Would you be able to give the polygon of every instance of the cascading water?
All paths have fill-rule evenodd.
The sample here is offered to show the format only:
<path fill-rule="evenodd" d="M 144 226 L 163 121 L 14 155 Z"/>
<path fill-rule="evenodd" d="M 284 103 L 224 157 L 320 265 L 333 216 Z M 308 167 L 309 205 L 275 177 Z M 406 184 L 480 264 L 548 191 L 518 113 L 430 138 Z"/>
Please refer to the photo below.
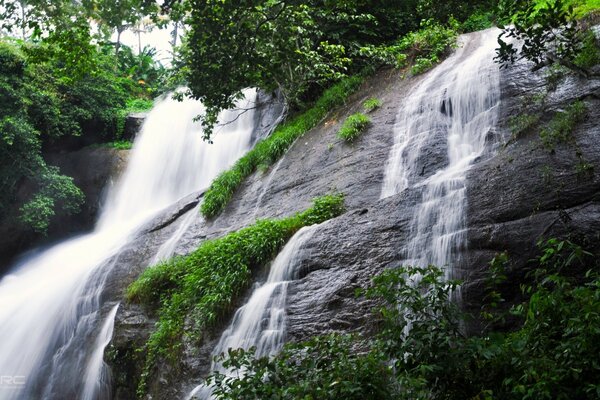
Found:
<path fill-rule="evenodd" d="M 499 69 L 493 61 L 498 31 L 493 29 L 461 37 L 461 46 L 456 53 L 430 73 L 419 85 L 399 113 L 394 127 L 396 138 L 386 169 L 382 197 L 386 197 L 408 189 L 421 191 L 422 196 L 411 222 L 410 240 L 402 251 L 405 264 L 424 266 L 431 264 L 449 267 L 446 274 L 451 275 L 451 263 L 457 263 L 455 255 L 465 241 L 466 178 L 468 170 L 474 161 L 492 148 L 488 140 L 495 124 L 500 100 Z M 441 144 L 446 147 L 441 157 L 444 163 L 436 170 L 426 172 L 426 166 L 436 162 L 430 150 Z"/>
<path fill-rule="evenodd" d="M 246 90 L 246 99 L 238 106 L 249 111 L 227 111 L 219 117 L 224 124 L 210 146 L 202 140 L 201 125 L 192 119 L 203 111 L 201 104 L 190 100 L 178 102 L 169 97 L 158 102 L 148 117 L 141 133 L 136 140 L 128 167 L 120 181 L 111 191 L 95 229 L 92 233 L 63 242 L 22 262 L 0 281 L 0 375 L 11 384 L 0 387 L 0 398 L 10 400 L 86 398 L 91 399 L 105 398 L 110 392 L 102 371 L 101 355 L 112 334 L 112 320 L 116 311 L 116 305 L 108 315 L 102 315 L 102 294 L 104 282 L 118 261 L 118 254 L 157 213 L 186 195 L 207 187 L 216 175 L 235 162 L 251 145 L 255 121 L 254 103 L 257 97 L 256 90 Z"/>
<path fill-rule="evenodd" d="M 320 225 L 313 225 L 301 229 L 293 236 L 273 262 L 266 282 L 255 289 L 247 303 L 236 311 L 231 324 L 223 333 L 218 343 L 213 350 L 213 357 L 225 352 L 229 349 L 248 348 L 255 347 L 255 356 L 260 357 L 275 355 L 283 345 L 285 337 L 286 321 L 285 309 L 288 285 L 290 281 L 297 279 L 300 265 L 299 261 L 305 256 L 303 249 L 304 244 L 311 238 Z M 210 399 L 211 395 L 210 387 L 201 384 L 189 394 L 188 398 Z M 217 370 L 223 373 L 228 373 L 221 365 L 213 363 L 212 370 Z"/>

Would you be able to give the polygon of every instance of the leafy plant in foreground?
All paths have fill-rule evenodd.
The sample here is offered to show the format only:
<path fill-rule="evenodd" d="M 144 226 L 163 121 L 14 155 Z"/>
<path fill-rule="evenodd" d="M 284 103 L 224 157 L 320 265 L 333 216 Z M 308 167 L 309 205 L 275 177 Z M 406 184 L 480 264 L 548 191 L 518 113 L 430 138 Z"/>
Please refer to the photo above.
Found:
<path fill-rule="evenodd" d="M 552 239 L 540 243 L 541 254 L 534 262 L 527 281 L 522 285 L 523 303 L 512 305 L 510 316 L 519 320 L 511 332 L 493 327 L 504 324 L 506 313 L 498 308 L 503 303 L 502 292 L 498 287 L 506 282 L 505 268 L 510 263 L 506 253 L 500 254 L 491 262 L 482 317 L 491 323 L 475 334 L 468 334 L 463 327 L 472 319 L 449 300 L 458 288 L 458 282 L 445 280 L 443 271 L 434 267 L 419 268 L 405 267 L 388 270 L 374 279 L 374 286 L 366 291 L 366 295 L 383 303 L 377 310 L 381 330 L 373 339 L 343 335 L 323 336 L 301 343 L 287 345 L 279 356 L 254 360 L 251 351 L 231 350 L 224 358 L 229 360 L 227 366 L 240 373 L 227 376 L 217 373 L 210 378 L 220 399 L 250 400 L 258 398 L 303 399 L 377 398 L 382 399 L 440 399 L 453 400 L 476 399 L 596 399 L 600 394 L 600 365 L 597 359 L 600 349 L 600 279 L 598 262 L 580 247 L 569 241 Z"/>

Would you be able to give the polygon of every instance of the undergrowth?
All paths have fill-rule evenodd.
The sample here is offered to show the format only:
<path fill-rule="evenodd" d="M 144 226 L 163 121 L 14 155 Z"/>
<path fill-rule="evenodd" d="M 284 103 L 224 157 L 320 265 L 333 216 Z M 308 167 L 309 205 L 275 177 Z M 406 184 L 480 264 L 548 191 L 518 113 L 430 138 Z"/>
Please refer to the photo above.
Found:
<path fill-rule="evenodd" d="M 331 109 L 344 104 L 349 95 L 355 92 L 362 82 L 362 77 L 355 76 L 344 79 L 325 91 L 313 107 L 277 128 L 269 137 L 259 143 L 245 155 L 237 161 L 233 167 L 219 175 L 213 182 L 205 194 L 201 208 L 201 212 L 205 217 L 210 218 L 219 214 L 227 204 L 238 186 L 261 165 L 272 165 L 284 154 L 296 139 L 319 123 Z"/>
<path fill-rule="evenodd" d="M 148 269 L 128 288 L 127 297 L 129 301 L 144 304 L 158 310 L 158 321 L 145 349 L 147 361 L 137 390 L 140 396 L 145 393 L 148 378 L 159 359 L 175 360 L 180 351 L 183 335 L 199 342 L 207 330 L 212 327 L 231 311 L 236 299 L 250 284 L 253 272 L 272 259 L 291 236 L 304 226 L 320 223 L 344 213 L 344 195 L 336 194 L 316 198 L 311 208 L 287 218 L 276 220 L 260 220 L 251 226 L 229 234 L 224 237 L 207 241 L 189 255 L 175 258 Z"/>
<path fill-rule="evenodd" d="M 215 372 L 208 378 L 220 400 L 289 399 L 352 400 L 413 399 L 450 400 L 597 399 L 600 395 L 598 355 L 600 351 L 600 283 L 599 266 L 594 256 L 572 242 L 552 239 L 540 243 L 541 255 L 533 261 L 531 271 L 521 285 L 521 302 L 508 308 L 503 295 L 507 285 L 510 260 L 505 252 L 493 258 L 483 289 L 484 295 L 479 320 L 485 324 L 477 334 L 469 334 L 463 329 L 477 317 L 460 309 L 451 299 L 459 287 L 459 282 L 446 280 L 442 269 L 430 266 L 425 268 L 405 267 L 388 270 L 374 279 L 374 286 L 361 293 L 378 300 L 377 317 L 379 331 L 374 338 L 335 334 L 313 338 L 306 342 L 288 344 L 276 357 L 255 359 L 253 351 L 233 350 L 222 356 L 224 366 L 231 369 L 230 374 Z M 506 329 L 506 321 L 511 318 L 513 329 Z"/>

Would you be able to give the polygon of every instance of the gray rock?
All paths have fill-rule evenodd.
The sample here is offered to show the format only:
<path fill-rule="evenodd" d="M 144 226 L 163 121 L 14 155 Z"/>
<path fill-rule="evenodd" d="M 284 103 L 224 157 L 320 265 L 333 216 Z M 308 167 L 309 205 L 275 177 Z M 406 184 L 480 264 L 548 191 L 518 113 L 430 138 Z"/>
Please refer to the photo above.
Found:
<path fill-rule="evenodd" d="M 341 110 L 333 111 L 320 126 L 299 138 L 280 163 L 264 172 L 257 172 L 247 179 L 220 216 L 208 222 L 199 217 L 182 240 L 177 253 L 186 254 L 203 241 L 249 225 L 258 218 L 287 216 L 308 207 L 312 198 L 334 190 L 345 193 L 348 212 L 321 227 L 306 244 L 307 254 L 300 262 L 300 279 L 289 284 L 288 340 L 298 341 L 332 331 L 372 333 L 378 324 L 370 301 L 355 297 L 354 289 L 367 286 L 374 275 L 401 262 L 399 250 L 409 237 L 408 225 L 420 193 L 409 191 L 379 200 L 384 168 L 393 139 L 393 122 L 399 106 L 419 77 L 402 81 L 396 72 L 382 71 L 364 84 L 362 89 Z M 570 77 L 549 97 L 540 117 L 543 123 L 574 100 L 583 99 L 590 109 L 589 118 L 572 132 L 577 144 L 560 144 L 553 154 L 542 147 L 534 132 L 478 159 L 470 172 L 467 193 L 468 246 L 458 255 L 462 261 L 456 272 L 466 280 L 462 302 L 468 309 L 477 310 L 482 299 L 482 285 L 487 263 L 496 252 L 506 250 L 512 255 L 510 296 L 518 297 L 518 283 L 527 269 L 527 261 L 536 255 L 535 243 L 539 238 L 569 234 L 587 237 L 591 245 L 599 249 L 600 215 L 600 146 L 597 142 L 600 126 L 594 111 L 598 109 L 597 82 Z M 211 350 L 226 322 L 209 334 L 202 344 L 185 341 L 182 357 L 176 365 L 162 364 L 151 380 L 149 398 L 179 398 L 193 388 L 209 370 Z M 133 245 L 130 254 L 123 255 L 117 272 L 111 278 L 109 297 L 117 296 L 143 270 L 153 248 L 174 230 L 183 206 L 177 205 L 160 219 L 174 224 L 157 224 L 155 229 L 145 230 Z M 489 133 L 489 139 L 510 138 L 509 117 L 523 111 L 523 96 L 544 91 L 543 71 L 532 75 L 527 64 L 519 64 L 502 72 L 502 101 L 498 126 Z M 153 316 L 137 306 L 124 304 L 118 315 L 113 346 L 123 355 L 148 338 Z M 369 97 L 378 97 L 384 105 L 372 113 L 372 124 L 352 146 L 336 138 L 336 132 L 345 117 L 360 110 L 362 102 Z M 442 145 L 435 145 L 422 168 L 425 176 L 447 164 Z M 116 373 L 127 377 L 126 382 L 137 380 L 140 362 L 126 365 L 126 370 L 113 363 Z M 596 168 L 588 174 L 577 173 L 577 147 L 584 160 Z M 131 386 L 117 384 L 117 399 L 132 397 Z M 254 271 L 258 280 L 262 271 Z"/>

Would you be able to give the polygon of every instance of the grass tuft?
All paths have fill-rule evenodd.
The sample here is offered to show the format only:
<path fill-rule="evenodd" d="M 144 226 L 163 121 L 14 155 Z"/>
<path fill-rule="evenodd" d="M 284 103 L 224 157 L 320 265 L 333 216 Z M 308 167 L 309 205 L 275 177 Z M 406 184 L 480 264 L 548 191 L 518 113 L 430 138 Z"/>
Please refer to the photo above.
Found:
<path fill-rule="evenodd" d="M 363 107 L 365 111 L 365 112 L 369 113 L 380 107 L 381 107 L 382 103 L 379 99 L 375 98 L 369 98 L 363 103 Z"/>
<path fill-rule="evenodd" d="M 366 128 L 370 122 L 370 118 L 362 113 L 357 113 L 348 117 L 344 122 L 337 134 L 339 138 L 343 139 L 347 142 L 353 142 Z"/>

